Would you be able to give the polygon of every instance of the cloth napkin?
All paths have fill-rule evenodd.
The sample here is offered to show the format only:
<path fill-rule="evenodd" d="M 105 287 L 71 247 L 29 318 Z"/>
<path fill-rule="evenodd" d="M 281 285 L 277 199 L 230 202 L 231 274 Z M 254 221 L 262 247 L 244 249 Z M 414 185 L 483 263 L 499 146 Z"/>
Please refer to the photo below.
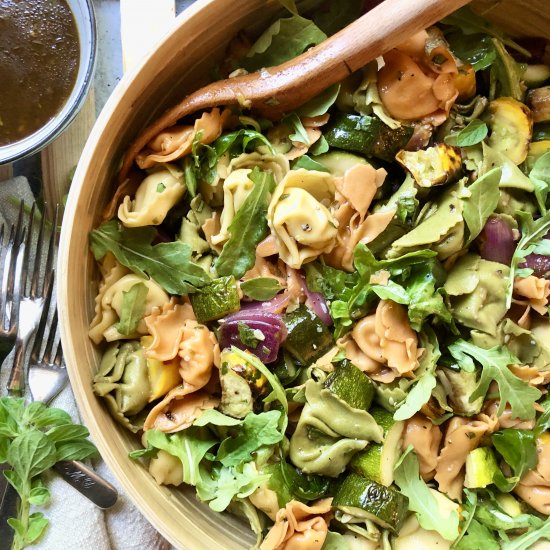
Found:
<path fill-rule="evenodd" d="M 50 523 L 43 537 L 31 548 L 39 550 L 169 550 L 173 547 L 157 532 L 131 502 L 104 462 L 96 459 L 92 465 L 99 474 L 113 484 L 119 491 L 118 503 L 111 509 L 104 511 L 98 508 L 62 479 L 53 473 L 46 474 L 48 486 L 52 495 L 51 503 L 43 510 Z M 20 176 L 0 183 L 0 223 L 13 224 L 17 218 L 20 198 L 24 200 L 27 205 L 31 205 L 34 198 L 26 178 Z M 51 405 L 63 409 L 69 413 L 75 422 L 82 423 L 69 383 Z M 0 395 L 5 395 L 11 362 L 11 357 L 7 357 L 6 366 L 0 372 Z"/>

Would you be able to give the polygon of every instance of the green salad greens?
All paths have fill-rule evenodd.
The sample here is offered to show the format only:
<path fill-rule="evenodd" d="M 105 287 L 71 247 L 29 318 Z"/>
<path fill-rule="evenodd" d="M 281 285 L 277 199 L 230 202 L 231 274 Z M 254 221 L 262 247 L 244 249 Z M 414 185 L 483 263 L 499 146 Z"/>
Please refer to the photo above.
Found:
<path fill-rule="evenodd" d="M 524 549 L 550 537 L 550 400 L 546 397 L 550 374 L 550 133 L 550 89 L 548 60 L 527 41 L 517 42 L 466 7 L 414 36 L 280 120 L 268 120 L 247 109 L 245 97 L 237 108 L 214 108 L 164 128 L 133 158 L 134 172 L 90 236 L 90 247 L 102 275 L 89 335 L 104 353 L 93 386 L 117 422 L 138 435 L 142 445 L 129 455 L 143 464 L 159 484 L 195 486 L 197 498 L 216 512 L 228 511 L 248 519 L 260 549 L 330 550 L 435 548 L 461 550 L 485 548 Z M 236 38 L 218 74 L 233 77 L 285 62 L 321 42 L 361 14 L 360 2 L 324 3 L 299 13 L 293 1 L 284 1 L 288 12 L 255 38 Z"/>

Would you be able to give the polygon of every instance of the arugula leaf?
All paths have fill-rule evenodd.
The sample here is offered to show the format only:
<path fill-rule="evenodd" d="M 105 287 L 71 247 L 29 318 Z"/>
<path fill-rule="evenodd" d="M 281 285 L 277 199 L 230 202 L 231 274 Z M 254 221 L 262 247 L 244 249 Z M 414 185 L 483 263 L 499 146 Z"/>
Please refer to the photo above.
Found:
<path fill-rule="evenodd" d="M 144 283 L 136 283 L 127 291 L 123 291 L 122 296 L 122 308 L 120 320 L 115 326 L 119 333 L 125 336 L 133 334 L 137 329 L 139 323 L 145 311 L 148 288 Z"/>
<path fill-rule="evenodd" d="M 482 548 L 485 550 L 499 550 L 500 546 L 490 530 L 475 519 L 472 519 L 468 527 L 466 534 L 453 549 L 458 550 L 479 550 Z"/>
<path fill-rule="evenodd" d="M 395 467 L 395 482 L 399 487 L 401 491 L 409 500 L 409 509 L 415 512 L 420 525 L 425 529 L 437 531 L 446 540 L 452 541 L 457 538 L 459 530 L 459 520 L 458 513 L 454 510 L 447 516 L 442 515 L 442 511 L 438 502 L 426 484 L 420 476 L 418 459 L 414 453 L 411 444 L 398 461 Z"/>
<path fill-rule="evenodd" d="M 468 125 L 459 132 L 456 137 L 456 142 L 459 147 L 465 147 L 475 145 L 483 141 L 488 136 L 488 127 L 484 122 L 478 119 L 473 119 L 468 124 Z"/>
<path fill-rule="evenodd" d="M 529 173 L 529 177 L 535 187 L 535 191 L 534 191 L 540 211 L 543 215 L 547 213 L 546 203 L 548 194 L 550 190 L 550 151 L 548 151 L 538 158 Z"/>
<path fill-rule="evenodd" d="M 261 301 L 267 301 L 272 299 L 282 288 L 277 280 L 271 277 L 258 277 L 240 283 L 240 288 L 245 295 L 254 300 Z"/>
<path fill-rule="evenodd" d="M 507 403 L 511 404 L 511 417 L 525 420 L 535 418 L 535 412 L 534 404 L 541 397 L 541 392 L 513 374 L 507 365 L 520 364 L 520 360 L 511 353 L 506 346 L 496 346 L 490 349 L 481 348 L 463 340 L 458 340 L 458 344 L 461 352 L 469 356 L 483 366 L 480 379 L 470 398 L 470 402 L 485 396 L 492 381 L 498 383 L 500 399 L 497 416 L 501 415 Z M 467 368 L 471 366 L 468 361 Z"/>
<path fill-rule="evenodd" d="M 211 282 L 210 277 L 202 268 L 191 261 L 191 247 L 181 242 L 160 243 L 154 246 L 150 245 L 157 233 L 153 227 L 127 228 L 119 224 L 115 219 L 104 223 L 90 233 L 90 246 L 96 260 L 100 260 L 108 252 L 112 252 L 120 263 L 142 277 L 151 277 L 170 294 L 185 295 Z"/>
<path fill-rule="evenodd" d="M 250 461 L 254 452 L 264 445 L 272 445 L 281 441 L 283 437 L 283 433 L 277 428 L 281 417 L 281 413 L 278 409 L 258 414 L 250 413 L 246 416 L 235 437 L 229 437 L 221 442 L 216 458 L 225 467 L 236 466 L 241 463 Z"/>
<path fill-rule="evenodd" d="M 521 102 L 524 94 L 521 79 L 523 71 L 518 64 L 507 51 L 502 41 L 496 38 L 491 39 L 496 52 L 496 58 L 491 68 L 491 76 L 492 84 L 491 88 L 493 91 L 497 82 L 500 86 L 500 91 L 490 93 L 491 99 L 498 96 L 503 96 L 512 97 Z"/>
<path fill-rule="evenodd" d="M 330 108 L 335 102 L 340 91 L 340 84 L 334 84 L 321 93 L 310 100 L 299 108 L 297 112 L 300 116 L 307 117 L 314 117 L 326 114 Z"/>
<path fill-rule="evenodd" d="M 307 146 L 311 145 L 307 132 L 299 116 L 295 113 L 291 113 L 283 119 L 283 123 L 290 127 L 294 130 L 294 134 L 290 134 L 289 139 L 294 142 L 299 142 L 304 144 Z"/>
<path fill-rule="evenodd" d="M 241 424 L 242 420 L 233 418 L 226 415 L 215 409 L 208 409 L 201 414 L 193 423 L 194 426 L 205 426 L 209 424 L 220 426 L 237 426 Z"/>
<path fill-rule="evenodd" d="M 310 156 L 306 155 L 302 155 L 294 160 L 291 165 L 292 169 L 296 169 L 303 168 L 309 170 L 313 170 L 325 172 L 330 172 L 325 166 L 311 158 Z"/>
<path fill-rule="evenodd" d="M 502 172 L 502 168 L 498 167 L 491 170 L 480 177 L 467 188 L 471 195 L 464 200 L 463 216 L 469 231 L 469 235 L 465 246 L 471 243 L 481 232 L 490 215 L 494 212 L 500 199 L 500 193 L 499 184 Z"/>
<path fill-rule="evenodd" d="M 518 267 L 534 249 L 537 243 L 543 239 L 550 230 L 550 212 L 548 212 L 535 221 L 530 213 L 520 211 L 515 214 L 519 222 L 522 236 L 519 241 L 511 261 L 508 289 L 506 299 L 507 308 L 510 308 L 512 300 L 514 279 L 519 273 Z"/>
<path fill-rule="evenodd" d="M 192 427 L 183 431 L 172 434 L 166 434 L 158 430 L 148 430 L 146 433 L 146 440 L 147 446 L 162 450 L 176 457 L 181 461 L 183 469 L 183 482 L 195 486 L 200 483 L 202 478 L 199 466 L 206 454 L 218 441 L 210 436 L 204 429 Z"/>
<path fill-rule="evenodd" d="M 419 366 L 416 372 L 417 380 L 412 389 L 407 394 L 405 399 L 396 411 L 393 418 L 398 421 L 408 419 L 418 412 L 429 400 L 437 382 L 435 374 L 435 369 L 438 361 L 441 355 L 437 338 L 432 328 L 426 327 L 425 331 L 420 336 L 421 344 L 425 351 L 421 357 Z"/>
<path fill-rule="evenodd" d="M 489 36 L 481 34 L 469 35 L 465 34 L 461 31 L 449 33 L 446 37 L 449 43 L 451 51 L 463 62 L 471 64 L 475 71 L 486 69 L 492 65 L 496 58 L 496 52 Z"/>
<path fill-rule="evenodd" d="M 241 278 L 255 263 L 255 253 L 257 244 L 263 239 L 267 231 L 267 219 L 268 197 L 274 181 L 272 173 L 262 172 L 256 167 L 247 177 L 254 182 L 254 186 L 242 205 L 237 211 L 228 229 L 231 236 L 224 245 L 222 251 L 215 264 L 216 270 L 219 276 L 227 276 L 232 275 L 237 279 Z"/>
<path fill-rule="evenodd" d="M 546 431 L 550 429 L 550 398 L 548 398 L 543 402 L 539 404 L 544 408 L 544 412 L 541 415 L 537 420 L 534 430 L 535 437 L 537 437 Z"/>
<path fill-rule="evenodd" d="M 272 155 L 276 153 L 269 141 L 262 133 L 249 129 L 241 129 L 234 132 L 224 134 L 217 139 L 212 145 L 218 158 L 222 155 L 227 152 L 233 157 L 246 152 L 250 145 L 252 145 L 251 149 L 255 149 L 260 145 L 264 145 Z"/>
<path fill-rule="evenodd" d="M 251 494 L 261 485 L 269 480 L 269 474 L 259 473 L 254 462 L 247 462 L 238 466 L 230 467 L 225 467 L 215 464 L 209 473 L 205 469 L 201 473 L 201 480 L 197 487 L 197 494 L 201 500 L 209 501 L 209 507 L 215 511 L 220 512 L 226 509 L 235 497 L 241 498 L 245 498 Z"/>
<path fill-rule="evenodd" d="M 504 543 L 501 548 L 504 550 L 523 550 L 531 547 L 536 542 L 542 539 L 546 540 L 550 540 L 550 518 L 548 518 L 541 527 L 535 530 L 529 530 L 522 535 L 514 539 Z"/>
<path fill-rule="evenodd" d="M 277 65 L 296 57 L 312 46 L 317 45 L 328 37 L 313 22 L 298 15 L 288 18 L 282 18 L 273 23 L 258 39 L 241 62 L 242 67 L 250 72 Z"/>
<path fill-rule="evenodd" d="M 500 490 L 507 492 L 512 490 L 526 472 L 534 468 L 538 462 L 535 434 L 531 431 L 515 429 L 504 429 L 492 435 L 491 439 L 494 447 L 511 468 L 513 473 L 512 477 L 505 479 L 503 475 L 499 476 L 495 479 L 495 483 Z"/>

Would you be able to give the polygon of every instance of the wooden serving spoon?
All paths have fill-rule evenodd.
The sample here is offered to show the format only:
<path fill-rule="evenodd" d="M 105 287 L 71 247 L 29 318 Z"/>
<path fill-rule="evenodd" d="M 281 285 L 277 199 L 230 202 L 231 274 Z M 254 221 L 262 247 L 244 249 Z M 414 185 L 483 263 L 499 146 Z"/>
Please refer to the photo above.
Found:
<path fill-rule="evenodd" d="M 274 119 L 299 107 L 332 85 L 340 81 L 405 40 L 408 37 L 432 25 L 470 1 L 466 0 L 386 0 L 328 39 L 299 56 L 280 65 L 242 76 L 212 83 L 189 95 L 178 104 L 165 112 L 162 116 L 144 130 L 130 145 L 125 155 L 119 175 L 119 183 L 125 180 L 136 156 L 146 144 L 164 129 L 176 124 L 178 120 L 197 111 L 224 105 L 240 105 L 253 110 L 267 118 Z"/>

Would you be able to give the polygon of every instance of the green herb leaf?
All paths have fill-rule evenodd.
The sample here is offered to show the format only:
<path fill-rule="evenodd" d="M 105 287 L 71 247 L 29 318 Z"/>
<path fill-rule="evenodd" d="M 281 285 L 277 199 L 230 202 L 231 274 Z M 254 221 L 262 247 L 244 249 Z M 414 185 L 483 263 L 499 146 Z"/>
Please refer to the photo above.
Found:
<path fill-rule="evenodd" d="M 156 235 L 156 231 L 153 227 L 127 228 L 121 225 L 115 220 L 110 220 L 91 232 L 90 239 L 91 249 L 96 260 L 100 260 L 108 252 L 112 252 L 118 261 L 142 277 L 151 277 L 170 294 L 185 295 L 207 284 L 211 281 L 209 276 L 202 268 L 191 261 L 191 248 L 185 244 L 180 242 L 160 243 L 152 247 L 151 243 Z"/>
<path fill-rule="evenodd" d="M 311 158 L 310 156 L 306 155 L 302 155 L 294 160 L 291 165 L 292 169 L 296 169 L 303 168 L 309 170 L 313 170 L 325 172 L 330 172 L 325 166 Z"/>
<path fill-rule="evenodd" d="M 136 283 L 127 291 L 122 291 L 122 308 L 119 322 L 115 325 L 120 334 L 127 336 L 132 335 L 136 331 L 145 311 L 148 288 L 144 283 Z"/>
<path fill-rule="evenodd" d="M 10 464 L 22 479 L 30 479 L 35 476 L 52 467 L 56 462 L 56 449 L 54 443 L 42 432 L 33 429 L 24 432 L 13 440 L 8 450 L 7 457 Z"/>
<path fill-rule="evenodd" d="M 314 117 L 326 114 L 330 108 L 335 102 L 338 96 L 340 89 L 340 84 L 334 84 L 321 93 L 310 100 L 299 108 L 297 112 L 300 116 L 309 117 Z"/>
<path fill-rule="evenodd" d="M 504 346 L 497 346 L 490 349 L 484 349 L 459 339 L 460 350 L 481 364 L 483 368 L 479 382 L 470 398 L 470 402 L 485 396 L 492 381 L 498 383 L 500 399 L 497 416 L 501 415 L 508 402 L 511 408 L 512 418 L 527 420 L 535 417 L 534 403 L 541 397 L 541 392 L 513 374 L 507 366 L 514 364 L 521 364 L 520 360 L 516 357 Z"/>
<path fill-rule="evenodd" d="M 548 518 L 540 528 L 528 531 L 522 535 L 506 542 L 501 546 L 502 550 L 523 550 L 531 547 L 536 542 L 543 539 L 547 540 L 550 539 L 550 518 Z"/>
<path fill-rule="evenodd" d="M 277 65 L 296 57 L 312 46 L 316 45 L 325 40 L 327 36 L 311 21 L 298 15 L 292 17 L 279 19 L 266 30 L 253 45 L 241 63 L 249 72 L 258 70 L 264 67 L 269 67 Z"/>
<path fill-rule="evenodd" d="M 395 481 L 401 491 L 409 500 L 409 509 L 416 512 L 419 523 L 425 529 L 437 531 L 446 540 L 452 541 L 457 538 L 459 530 L 459 519 L 457 511 L 453 511 L 447 516 L 442 515 L 440 506 L 433 494 L 420 476 L 418 460 L 410 445 L 395 466 Z"/>
<path fill-rule="evenodd" d="M 480 177 L 472 184 L 468 188 L 471 197 L 464 199 L 463 216 L 469 231 L 469 235 L 465 246 L 471 243 L 481 232 L 490 215 L 494 212 L 500 199 L 500 193 L 499 184 L 501 177 L 502 169 L 497 167 L 486 173 Z"/>
<path fill-rule="evenodd" d="M 31 505 L 38 506 L 45 505 L 49 501 L 51 496 L 49 490 L 44 486 L 38 486 L 32 488 L 28 499 Z"/>
<path fill-rule="evenodd" d="M 260 145 L 265 146 L 271 154 L 275 154 L 275 150 L 267 138 L 259 132 L 249 129 L 241 129 L 234 132 L 224 134 L 212 144 L 218 158 L 228 151 L 231 157 L 237 156 L 250 150 L 254 150 Z"/>
<path fill-rule="evenodd" d="M 250 412 L 244 419 L 242 425 L 238 428 L 235 436 L 224 439 L 220 445 L 216 458 L 225 467 L 236 466 L 244 462 L 249 462 L 252 458 L 252 454 L 264 445 L 272 445 L 281 441 L 284 436 L 278 428 L 281 416 L 281 411 L 273 410 L 256 415 Z"/>
<path fill-rule="evenodd" d="M 192 427 L 180 432 L 172 434 L 166 434 L 157 430 L 148 430 L 146 433 L 146 439 L 147 445 L 164 451 L 180 459 L 183 467 L 183 482 L 194 486 L 201 482 L 201 474 L 199 466 L 206 454 L 217 442 L 209 433 L 199 428 Z"/>
<path fill-rule="evenodd" d="M 491 39 L 496 52 L 496 58 L 491 68 L 491 77 L 495 84 L 499 83 L 499 90 L 491 95 L 491 99 L 495 97 L 502 96 L 512 97 L 521 102 L 524 94 L 521 79 L 523 71 L 515 60 L 507 51 L 503 42 L 495 37 Z M 497 86 L 493 85 L 493 89 Z"/>
<path fill-rule="evenodd" d="M 535 161 L 535 163 L 529 174 L 529 178 L 533 183 L 535 187 L 535 194 L 541 213 L 544 215 L 547 211 L 546 205 L 548 194 L 550 190 L 550 151 L 547 151 Z"/>
<path fill-rule="evenodd" d="M 242 344 L 252 349 L 256 348 L 261 340 L 258 336 L 255 330 L 252 329 L 245 323 L 241 321 L 238 324 L 238 333 Z"/>
<path fill-rule="evenodd" d="M 467 35 L 460 31 L 449 33 L 446 37 L 449 43 L 451 51 L 463 62 L 471 64 L 476 71 L 485 69 L 491 66 L 496 58 L 496 52 L 489 36 L 481 34 L 471 35 Z"/>
<path fill-rule="evenodd" d="M 535 437 L 537 437 L 541 434 L 550 429 L 550 398 L 547 398 L 544 402 L 540 403 L 544 410 L 544 411 L 541 415 L 537 420 L 534 430 Z"/>
<path fill-rule="evenodd" d="M 292 113 L 283 119 L 283 123 L 289 126 L 294 130 L 294 134 L 289 134 L 289 139 L 294 142 L 299 142 L 304 144 L 307 146 L 311 145 L 307 132 L 300 118 L 296 113 Z"/>
<path fill-rule="evenodd" d="M 218 275 L 223 276 L 235 275 L 236 280 L 240 278 L 255 264 L 255 253 L 257 244 L 263 239 L 267 231 L 267 220 L 268 196 L 274 180 L 272 174 L 267 172 L 261 172 L 257 167 L 247 176 L 254 182 L 254 186 L 242 205 L 237 211 L 229 227 L 230 238 L 224 245 L 222 251 L 215 264 Z"/>
<path fill-rule="evenodd" d="M 193 423 L 194 426 L 205 426 L 209 424 L 217 426 L 237 426 L 242 424 L 243 420 L 233 418 L 226 415 L 220 412 L 215 409 L 208 409 L 201 414 Z"/>
<path fill-rule="evenodd" d="M 272 299 L 282 288 L 276 279 L 269 277 L 258 277 L 240 283 L 240 288 L 245 295 L 254 300 L 261 301 L 267 301 Z"/>
<path fill-rule="evenodd" d="M 484 122 L 478 119 L 474 119 L 468 123 L 468 125 L 459 132 L 456 137 L 456 142 L 459 147 L 465 147 L 477 144 L 483 141 L 488 136 L 488 127 Z"/>
<path fill-rule="evenodd" d="M 489 529 L 475 519 L 472 519 L 467 530 L 466 535 L 459 541 L 454 550 L 479 550 L 482 548 L 485 550 L 499 550 L 500 546 Z"/>
<path fill-rule="evenodd" d="M 33 544 L 34 542 L 38 540 L 43 533 L 49 522 L 40 512 L 35 512 L 29 516 L 29 520 L 25 537 L 25 541 L 27 545 Z"/>
<path fill-rule="evenodd" d="M 535 434 L 531 431 L 515 429 L 504 429 L 492 435 L 491 439 L 494 447 L 511 468 L 513 473 L 512 477 L 507 479 L 499 477 L 494 481 L 501 491 L 509 491 L 513 489 L 525 473 L 534 468 L 537 464 L 538 460 Z"/>

